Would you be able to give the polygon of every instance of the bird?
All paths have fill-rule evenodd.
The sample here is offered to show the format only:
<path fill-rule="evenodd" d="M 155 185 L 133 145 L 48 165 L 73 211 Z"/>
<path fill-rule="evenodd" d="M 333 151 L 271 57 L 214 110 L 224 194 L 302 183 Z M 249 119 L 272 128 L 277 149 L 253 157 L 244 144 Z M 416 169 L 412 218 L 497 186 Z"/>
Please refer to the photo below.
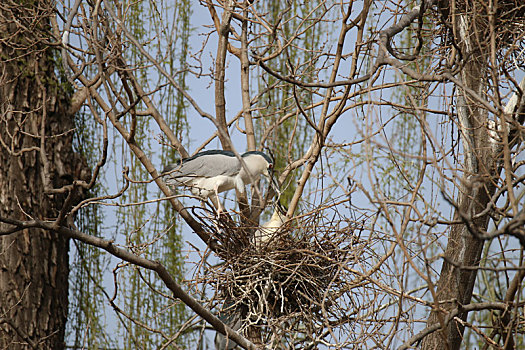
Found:
<path fill-rule="evenodd" d="M 227 298 L 223 305 L 223 309 L 219 312 L 218 316 L 221 321 L 231 327 L 234 331 L 238 332 L 242 325 L 242 321 L 243 317 L 242 313 L 242 309 L 239 305 L 235 305 L 231 298 Z M 217 332 L 214 341 L 216 350 L 231 350 L 236 349 L 237 343 L 231 339 L 219 332 Z"/>
<path fill-rule="evenodd" d="M 277 231 L 279 230 L 286 220 L 286 208 L 277 200 L 273 214 L 269 221 L 261 225 L 255 232 L 254 237 L 254 241 L 256 246 L 261 247 L 269 242 Z"/>
<path fill-rule="evenodd" d="M 162 171 L 162 175 L 166 184 L 173 187 L 184 186 L 190 188 L 192 194 L 205 200 L 209 198 L 211 199 L 219 214 L 223 209 L 219 200 L 218 193 L 230 190 L 235 188 L 241 193 L 245 193 L 245 185 L 253 182 L 263 175 L 276 192 L 280 191 L 273 176 L 273 171 L 274 161 L 266 154 L 259 151 L 249 151 L 242 154 L 241 157 L 247 167 L 243 167 L 240 161 L 233 152 L 221 150 L 206 150 L 198 153 L 190 157 L 178 160 L 174 163 L 169 165 Z"/>

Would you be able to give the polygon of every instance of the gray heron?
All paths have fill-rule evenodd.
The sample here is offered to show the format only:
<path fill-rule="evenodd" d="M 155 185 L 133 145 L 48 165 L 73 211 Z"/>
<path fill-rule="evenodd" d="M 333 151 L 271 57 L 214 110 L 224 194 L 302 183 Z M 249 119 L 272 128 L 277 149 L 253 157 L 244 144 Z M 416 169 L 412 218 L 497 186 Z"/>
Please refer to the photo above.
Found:
<path fill-rule="evenodd" d="M 245 185 L 256 181 L 261 174 L 266 178 L 275 191 L 279 192 L 276 181 L 273 177 L 273 168 L 274 162 L 267 154 L 257 151 L 249 151 L 242 154 L 241 157 L 246 166 L 244 168 L 240 161 L 233 152 L 221 150 L 208 150 L 196 154 L 190 157 L 179 160 L 172 164 L 167 166 L 162 172 L 166 184 L 173 187 L 182 186 L 189 187 L 192 193 L 204 200 L 210 198 L 220 214 L 222 208 L 219 200 L 218 193 L 230 190 L 235 188 L 241 193 L 245 193 Z"/>

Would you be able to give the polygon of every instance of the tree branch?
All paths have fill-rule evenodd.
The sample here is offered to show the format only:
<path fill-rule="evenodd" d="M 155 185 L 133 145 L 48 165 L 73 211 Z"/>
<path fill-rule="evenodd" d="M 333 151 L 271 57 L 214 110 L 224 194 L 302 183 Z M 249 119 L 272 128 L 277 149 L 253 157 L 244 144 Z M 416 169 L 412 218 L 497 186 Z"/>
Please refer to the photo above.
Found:
<path fill-rule="evenodd" d="M 74 239 L 95 247 L 103 249 L 112 255 L 133 264 L 155 272 L 162 280 L 168 289 L 170 289 L 175 297 L 179 299 L 192 309 L 196 313 L 213 326 L 213 328 L 223 334 L 227 335 L 238 344 L 246 349 L 255 349 L 255 345 L 232 329 L 199 303 L 187 293 L 181 287 L 161 263 L 144 258 L 118 247 L 111 241 L 87 234 L 75 229 L 71 229 L 63 226 L 58 226 L 53 222 L 42 221 L 38 220 L 22 221 L 0 217 L 0 221 L 17 227 L 20 230 L 32 228 L 38 228 L 59 233 L 65 237 Z"/>
<path fill-rule="evenodd" d="M 466 312 L 484 310 L 500 310 L 504 311 L 509 307 L 509 303 L 499 302 L 486 302 L 484 303 L 470 304 L 462 306 L 453 310 L 449 312 L 444 320 L 444 325 L 441 325 L 441 323 L 436 323 L 432 325 L 427 327 L 406 341 L 403 345 L 398 348 L 398 350 L 403 350 L 411 348 L 411 345 L 422 340 L 428 335 L 440 329 L 444 326 L 448 325 L 460 312 Z"/>

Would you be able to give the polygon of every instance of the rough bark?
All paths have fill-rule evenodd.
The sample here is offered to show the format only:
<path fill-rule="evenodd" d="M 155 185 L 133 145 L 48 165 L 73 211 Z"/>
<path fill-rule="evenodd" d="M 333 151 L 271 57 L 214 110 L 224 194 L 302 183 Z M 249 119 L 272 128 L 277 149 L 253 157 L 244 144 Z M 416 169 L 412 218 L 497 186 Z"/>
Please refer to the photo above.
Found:
<path fill-rule="evenodd" d="M 501 168 L 502 150 L 492 147 L 495 141 L 490 139 L 488 112 L 471 92 L 484 97 L 488 90 L 488 63 L 487 48 L 482 46 L 480 38 L 473 23 L 476 16 L 469 14 L 459 14 L 454 25 L 456 38 L 463 53 L 468 58 L 462 71 L 459 76 L 461 85 L 457 87 L 456 106 L 458 118 L 457 123 L 461 136 L 464 153 L 462 168 L 463 172 L 460 189 L 456 201 L 454 220 L 468 223 L 451 226 L 443 265 L 436 288 L 436 304 L 427 322 L 429 326 L 443 321 L 451 310 L 470 303 L 478 270 L 460 268 L 459 266 L 471 267 L 479 265 L 484 242 L 476 238 L 476 231 L 485 232 L 490 218 L 488 214 L 472 219 L 486 208 L 496 188 L 496 184 Z M 440 330 L 429 335 L 423 340 L 422 349 L 460 349 L 463 338 L 464 326 L 458 322 L 453 321 Z M 467 320 L 468 312 L 460 311 L 457 317 L 463 320 Z M 453 265 L 446 261 L 453 261 Z"/>
<path fill-rule="evenodd" d="M 68 100 L 54 71 L 54 57 L 49 45 L 49 19 L 53 14 L 51 1 L 24 2 L 23 6 L 19 2 L 4 1 L 0 7 L 0 216 L 23 220 L 34 218 L 45 220 L 56 218 L 67 195 L 67 191 L 49 194 L 51 188 L 57 189 L 72 182 L 81 163 L 73 153 L 72 143 L 74 124 L 72 118 L 66 114 Z M 53 232 L 37 229 L 28 229 L 0 237 L 0 349 L 19 349 L 33 348 L 44 349 L 63 349 L 68 306 L 68 258 L 69 240 Z M 9 230 L 9 225 L 1 224 L 0 231 Z"/>

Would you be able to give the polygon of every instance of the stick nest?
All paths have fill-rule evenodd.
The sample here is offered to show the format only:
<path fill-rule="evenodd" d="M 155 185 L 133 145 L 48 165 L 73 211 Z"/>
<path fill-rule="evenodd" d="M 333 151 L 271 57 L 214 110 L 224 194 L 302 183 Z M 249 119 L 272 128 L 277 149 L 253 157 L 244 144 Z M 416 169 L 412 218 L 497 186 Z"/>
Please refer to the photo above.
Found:
<path fill-rule="evenodd" d="M 455 12 L 450 7 L 450 3 L 445 1 L 439 2 L 438 10 L 440 14 L 441 21 L 449 36 L 452 35 L 454 25 L 454 18 L 465 14 L 470 20 L 468 31 L 474 36 L 473 42 L 478 43 L 480 51 L 487 52 L 490 48 L 490 43 L 492 31 L 495 36 L 496 54 L 502 58 L 509 54 L 514 57 L 516 65 L 523 67 L 523 53 L 525 49 L 525 2 L 522 0 L 501 0 L 495 3 L 496 5 L 492 9 L 489 5 L 489 2 L 484 0 L 460 0 L 455 2 Z"/>
<path fill-rule="evenodd" d="M 266 336 L 266 343 L 282 330 L 288 333 L 292 331 L 307 334 L 310 339 L 323 328 L 326 323 L 348 318 L 348 301 L 352 299 L 350 294 L 352 281 L 356 277 L 350 271 L 355 264 L 359 264 L 367 245 L 359 239 L 363 223 L 353 222 L 345 218 L 327 220 L 319 213 L 310 214 L 302 218 L 289 221 L 279 230 L 267 244 L 258 245 L 253 242 L 253 233 L 256 227 L 242 227 L 227 217 L 212 221 L 208 220 L 206 225 L 211 234 L 217 239 L 220 245 L 216 253 L 225 262 L 211 268 L 205 277 L 205 282 L 215 286 L 217 300 L 226 300 L 224 308 L 241 310 L 244 328 L 251 326 L 259 329 L 262 337 Z M 323 227 L 318 224 L 324 222 Z"/>

